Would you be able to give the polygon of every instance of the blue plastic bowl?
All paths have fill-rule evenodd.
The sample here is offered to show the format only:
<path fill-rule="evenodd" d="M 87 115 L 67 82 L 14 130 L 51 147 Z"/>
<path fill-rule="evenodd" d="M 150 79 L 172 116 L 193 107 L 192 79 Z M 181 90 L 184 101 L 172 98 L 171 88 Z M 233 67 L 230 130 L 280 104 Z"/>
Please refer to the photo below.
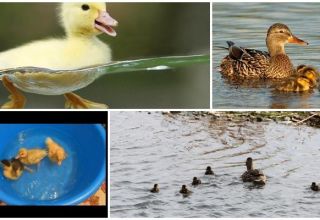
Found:
<path fill-rule="evenodd" d="M 38 168 L 36 165 L 28 166 L 35 171 L 32 173 L 25 171 L 19 179 L 15 181 L 9 180 L 4 177 L 0 167 L 0 200 L 10 205 L 75 205 L 81 203 L 97 191 L 105 178 L 106 172 L 106 134 L 104 129 L 101 125 L 95 124 L 0 124 L 0 159 L 8 159 L 15 157 L 20 147 L 31 148 L 46 148 L 45 141 L 46 137 L 50 137 L 65 148 L 68 155 L 61 166 L 51 162 L 48 158 L 43 159 Z"/>

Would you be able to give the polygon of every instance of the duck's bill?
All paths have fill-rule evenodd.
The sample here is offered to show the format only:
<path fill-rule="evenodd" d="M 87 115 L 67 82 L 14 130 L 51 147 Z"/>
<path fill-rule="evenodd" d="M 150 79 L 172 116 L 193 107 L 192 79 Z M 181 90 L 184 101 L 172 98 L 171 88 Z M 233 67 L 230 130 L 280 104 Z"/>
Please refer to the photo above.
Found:
<path fill-rule="evenodd" d="M 95 28 L 102 32 L 107 34 L 113 37 L 116 37 L 117 34 L 116 31 L 112 28 L 115 27 L 118 25 L 118 22 L 113 18 L 105 11 L 101 11 L 103 12 L 100 12 L 99 16 L 95 21 Z"/>
<path fill-rule="evenodd" d="M 308 43 L 300 39 L 293 35 L 290 37 L 289 36 L 288 43 L 292 43 L 302 45 L 308 45 Z"/>

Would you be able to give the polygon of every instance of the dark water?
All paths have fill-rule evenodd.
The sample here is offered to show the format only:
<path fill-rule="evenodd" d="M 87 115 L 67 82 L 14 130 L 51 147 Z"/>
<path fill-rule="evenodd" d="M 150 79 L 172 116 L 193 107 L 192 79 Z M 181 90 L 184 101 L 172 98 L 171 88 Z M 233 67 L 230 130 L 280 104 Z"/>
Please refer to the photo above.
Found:
<path fill-rule="evenodd" d="M 213 108 L 319 108 L 320 104 L 318 90 L 301 94 L 297 93 L 282 94 L 277 92 L 273 92 L 267 85 L 259 85 L 254 87 L 239 86 L 233 85 L 225 81 L 217 70 L 222 58 L 227 55 L 227 51 L 215 47 L 220 46 L 226 46 L 226 41 L 231 40 L 244 47 L 254 48 L 262 50 L 267 50 L 265 43 L 266 31 L 272 24 L 278 22 L 287 24 L 293 33 L 298 37 L 310 43 L 310 46 L 286 45 L 286 51 L 294 65 L 305 64 L 312 65 L 319 68 L 319 57 L 320 41 L 318 29 L 319 19 L 317 13 L 320 8 L 320 3 L 221 3 L 213 3 L 213 69 Z"/>
<path fill-rule="evenodd" d="M 167 56 L 182 56 L 200 54 L 209 54 L 210 36 L 210 3 L 108 3 L 107 7 L 110 14 L 120 22 L 117 28 L 118 37 L 114 38 L 103 36 L 99 37 L 112 48 L 113 60 L 120 61 Z M 133 73 L 121 73 L 102 77 L 87 87 L 76 92 L 81 96 L 90 100 L 107 104 L 111 108 L 210 108 L 210 66 L 208 61 L 207 64 L 203 64 L 155 72 L 151 71 L 140 71 Z M 34 40 L 63 36 L 63 31 L 59 24 L 56 14 L 58 4 L 48 3 L 0 3 L 0 42 L 0 52 Z M 64 100 L 63 96 L 45 96 L 30 94 L 26 94 L 28 100 L 26 108 L 64 108 Z M 8 92 L 0 85 L 0 105 L 7 100 Z"/>
<path fill-rule="evenodd" d="M 311 182 L 320 180 L 320 175 L 316 169 L 319 165 L 319 145 L 320 137 L 318 129 L 290 124 L 279 124 L 272 122 L 253 123 L 249 122 L 236 122 L 213 120 L 208 116 L 196 120 L 193 116 L 183 115 L 166 116 L 158 112 L 111 112 L 111 118 L 110 195 L 111 217 L 320 217 L 319 205 L 320 199 L 320 194 L 309 190 Z M 261 168 L 268 178 L 267 184 L 260 188 L 255 188 L 250 184 L 243 184 L 239 177 L 245 170 L 245 161 L 248 156 L 254 157 L 257 168 Z M 182 184 L 186 184 L 194 193 L 188 197 L 182 197 L 178 192 Z M 204 171 L 207 165 L 211 165 L 217 176 L 204 176 Z M 202 180 L 203 184 L 197 187 L 192 187 L 191 182 L 195 175 Z M 148 191 L 157 182 L 160 188 L 160 193 L 154 195 Z"/>

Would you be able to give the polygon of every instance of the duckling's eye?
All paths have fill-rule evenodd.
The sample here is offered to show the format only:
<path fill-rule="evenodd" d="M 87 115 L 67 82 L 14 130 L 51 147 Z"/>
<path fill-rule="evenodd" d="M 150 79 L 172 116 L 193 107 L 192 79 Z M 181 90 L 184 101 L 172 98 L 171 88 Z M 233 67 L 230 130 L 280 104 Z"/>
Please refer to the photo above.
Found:
<path fill-rule="evenodd" d="M 278 31 L 281 33 L 284 33 L 284 31 L 282 30 Z"/>
<path fill-rule="evenodd" d="M 89 5 L 85 4 L 84 4 L 81 6 L 82 10 L 86 11 L 90 9 Z"/>

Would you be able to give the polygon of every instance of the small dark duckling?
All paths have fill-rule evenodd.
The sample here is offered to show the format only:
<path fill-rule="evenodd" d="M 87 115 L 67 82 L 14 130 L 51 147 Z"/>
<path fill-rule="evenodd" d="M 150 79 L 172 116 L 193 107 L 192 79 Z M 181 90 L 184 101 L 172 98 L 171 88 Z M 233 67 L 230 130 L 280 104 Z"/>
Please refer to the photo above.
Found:
<path fill-rule="evenodd" d="M 253 168 L 253 161 L 251 157 L 249 157 L 248 159 L 247 157 L 246 163 L 247 171 L 244 172 L 241 176 L 243 182 L 253 182 L 254 184 L 261 185 L 265 185 L 267 179 L 266 177 L 261 170 Z"/>
<path fill-rule="evenodd" d="M 314 191 L 320 191 L 320 186 L 318 185 L 314 182 L 313 181 L 310 188 Z"/>
<path fill-rule="evenodd" d="M 192 185 L 195 186 L 201 184 L 201 180 L 196 177 L 194 177 L 193 180 Z"/>
<path fill-rule="evenodd" d="M 22 175 L 23 171 L 25 168 L 23 164 L 20 160 L 13 158 L 9 161 L 10 160 L 1 160 L 1 163 L 3 167 L 3 173 L 5 177 L 11 180 L 16 180 Z"/>
<path fill-rule="evenodd" d="M 180 191 L 180 193 L 184 195 L 188 195 L 192 193 L 192 191 L 188 190 L 186 186 L 187 185 L 182 185 L 182 187 Z"/>
<path fill-rule="evenodd" d="M 289 92 L 299 92 L 308 91 L 312 89 L 317 86 L 318 73 L 316 69 L 312 67 L 303 65 L 301 65 L 297 67 L 297 75 L 294 76 L 288 79 L 283 83 L 277 87 L 276 86 L 276 90 L 280 91 Z"/>
<path fill-rule="evenodd" d="M 214 175 L 214 173 L 211 168 L 210 166 L 207 166 L 205 173 L 205 175 Z"/>
<path fill-rule="evenodd" d="M 149 191 L 152 193 L 158 193 L 160 191 L 158 187 L 158 184 L 154 184 L 154 187 Z"/>

